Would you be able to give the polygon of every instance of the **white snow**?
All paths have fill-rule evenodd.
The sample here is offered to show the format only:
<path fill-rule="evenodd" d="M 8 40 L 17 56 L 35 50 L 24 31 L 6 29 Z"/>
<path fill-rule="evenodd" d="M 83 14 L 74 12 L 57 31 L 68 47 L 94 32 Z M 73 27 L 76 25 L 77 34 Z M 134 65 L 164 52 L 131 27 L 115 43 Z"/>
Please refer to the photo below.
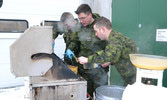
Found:
<path fill-rule="evenodd" d="M 11 88 L 0 89 L 0 100 L 30 100 L 29 97 L 25 96 L 28 94 L 26 94 L 26 90 L 25 86 L 20 86 Z"/>

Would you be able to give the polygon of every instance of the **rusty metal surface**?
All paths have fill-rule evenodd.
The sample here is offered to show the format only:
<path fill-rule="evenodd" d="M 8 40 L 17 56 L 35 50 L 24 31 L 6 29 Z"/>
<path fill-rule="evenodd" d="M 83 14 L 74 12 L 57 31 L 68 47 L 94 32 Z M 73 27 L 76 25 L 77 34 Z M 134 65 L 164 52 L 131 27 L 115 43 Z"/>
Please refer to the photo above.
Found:
<path fill-rule="evenodd" d="M 43 77 L 44 77 L 46 81 L 51 80 L 66 80 L 73 79 L 77 79 L 79 78 L 74 72 L 70 70 L 66 64 L 55 54 L 54 53 L 50 54 L 46 53 L 38 53 L 33 55 L 32 54 L 32 58 L 35 62 L 36 61 L 44 59 L 51 58 L 53 62 L 53 66 L 49 69 Z"/>
<path fill-rule="evenodd" d="M 34 86 L 34 84 L 30 86 L 31 90 L 30 100 L 86 100 L 87 86 L 87 82 L 83 80 L 81 81 L 77 81 L 69 82 L 71 81 L 65 82 L 55 81 L 53 84 L 53 82 L 49 84 L 47 83 L 43 83 L 35 84 Z"/>

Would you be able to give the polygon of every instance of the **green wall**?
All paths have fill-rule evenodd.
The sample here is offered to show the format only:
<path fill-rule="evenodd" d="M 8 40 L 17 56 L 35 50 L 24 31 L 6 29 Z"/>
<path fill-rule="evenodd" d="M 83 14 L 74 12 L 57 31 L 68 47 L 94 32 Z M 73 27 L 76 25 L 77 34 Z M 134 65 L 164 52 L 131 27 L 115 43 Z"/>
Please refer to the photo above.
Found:
<path fill-rule="evenodd" d="M 112 0 L 112 21 L 113 29 L 114 29 L 120 32 L 125 35 L 134 40 L 136 44 L 139 49 L 139 53 L 156 55 L 165 56 L 167 56 L 167 42 L 157 42 L 156 39 L 156 29 L 167 29 L 167 12 L 166 14 L 167 6 L 167 0 Z M 167 87 L 167 78 L 166 80 L 167 74 L 167 70 L 164 71 L 163 86 Z M 141 27 L 138 26 L 142 25 L 141 26 Z"/>

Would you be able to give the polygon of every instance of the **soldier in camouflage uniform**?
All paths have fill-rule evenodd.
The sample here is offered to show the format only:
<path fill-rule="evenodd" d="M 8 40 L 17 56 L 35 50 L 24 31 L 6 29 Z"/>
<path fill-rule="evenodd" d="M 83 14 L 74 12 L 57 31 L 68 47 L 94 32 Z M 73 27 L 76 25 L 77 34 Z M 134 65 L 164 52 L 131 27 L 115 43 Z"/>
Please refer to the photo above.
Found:
<path fill-rule="evenodd" d="M 83 4 L 79 6 L 75 12 L 77 14 L 81 24 L 82 24 L 82 26 L 80 32 L 78 34 L 78 38 L 80 42 L 80 46 L 79 44 L 80 50 L 77 57 L 82 56 L 88 57 L 89 56 L 95 54 L 95 52 L 99 51 L 104 49 L 107 42 L 106 41 L 102 41 L 98 38 L 96 37 L 94 33 L 93 26 L 96 21 L 100 16 L 97 14 L 92 14 L 91 8 L 86 4 Z M 107 85 L 108 83 L 108 78 L 107 74 L 108 70 L 108 67 L 104 68 L 95 68 L 93 67 L 99 65 L 95 63 L 88 63 L 83 65 L 81 64 L 79 64 L 78 70 L 78 74 L 84 78 L 87 82 L 87 90 L 89 94 L 93 97 L 93 93 L 95 89 L 99 86 L 103 85 Z"/>
<path fill-rule="evenodd" d="M 78 31 L 80 30 L 81 26 L 81 25 L 78 20 L 74 19 L 73 15 L 72 14 L 68 12 L 64 12 L 61 16 L 60 21 L 61 19 L 61 21 L 57 23 L 53 29 L 53 39 L 58 38 L 56 37 L 60 34 L 61 35 L 63 34 L 64 41 L 66 44 L 66 46 L 65 53 L 67 49 L 72 49 L 70 50 L 74 51 L 74 54 L 77 55 L 79 50 L 78 37 Z M 67 64 L 71 65 L 75 65 L 73 64 L 74 62 L 72 58 L 72 60 L 67 58 L 68 57 L 64 56 L 64 60 Z"/>
<path fill-rule="evenodd" d="M 136 67 L 134 67 L 130 61 L 129 56 L 130 53 L 137 53 L 136 46 L 132 40 L 126 37 L 120 33 L 113 30 L 112 31 L 112 26 L 109 20 L 104 17 L 100 17 L 96 22 L 94 26 L 95 34 L 96 36 L 102 40 L 107 40 L 108 43 L 107 44 L 104 50 L 99 51 L 94 54 L 90 56 L 84 57 L 83 56 L 78 58 L 78 59 L 81 64 L 97 62 L 98 63 L 110 62 L 111 65 L 115 65 L 116 68 L 125 82 L 125 86 L 128 84 L 132 84 L 135 82 L 136 78 Z"/>
<path fill-rule="evenodd" d="M 58 28 L 54 28 L 53 33 L 53 39 L 58 38 L 56 37 L 60 34 L 64 34 L 63 37 L 66 44 L 66 49 L 71 45 L 73 46 L 70 47 L 74 46 L 74 45 L 75 44 L 70 44 L 74 42 L 71 42 L 75 40 L 79 37 L 77 37 L 77 33 L 80 29 L 81 25 L 80 24 L 77 20 L 75 20 L 72 14 L 68 12 L 64 12 L 61 16 L 61 22 L 57 23 L 56 27 Z M 76 45 L 75 47 L 72 47 L 75 48 L 76 49 L 77 48 Z M 75 50 L 76 51 L 79 49 Z"/>

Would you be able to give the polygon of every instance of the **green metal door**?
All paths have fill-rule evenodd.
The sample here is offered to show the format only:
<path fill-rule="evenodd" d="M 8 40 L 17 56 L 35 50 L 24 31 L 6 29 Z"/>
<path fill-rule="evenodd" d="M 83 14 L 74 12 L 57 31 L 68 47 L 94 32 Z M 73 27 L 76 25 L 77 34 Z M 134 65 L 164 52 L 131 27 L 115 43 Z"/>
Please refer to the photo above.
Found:
<path fill-rule="evenodd" d="M 156 41 L 156 29 L 167 29 L 167 14 L 166 12 L 167 8 L 166 3 L 167 5 L 167 0 L 112 0 L 112 21 L 113 29 L 114 29 L 120 32 L 125 35 L 134 40 L 138 48 L 139 52 L 139 53 L 148 54 L 158 55 L 163 56 L 167 56 L 167 42 L 160 42 Z M 165 70 L 164 73 L 163 82 L 163 86 L 167 87 L 167 70 Z"/>

